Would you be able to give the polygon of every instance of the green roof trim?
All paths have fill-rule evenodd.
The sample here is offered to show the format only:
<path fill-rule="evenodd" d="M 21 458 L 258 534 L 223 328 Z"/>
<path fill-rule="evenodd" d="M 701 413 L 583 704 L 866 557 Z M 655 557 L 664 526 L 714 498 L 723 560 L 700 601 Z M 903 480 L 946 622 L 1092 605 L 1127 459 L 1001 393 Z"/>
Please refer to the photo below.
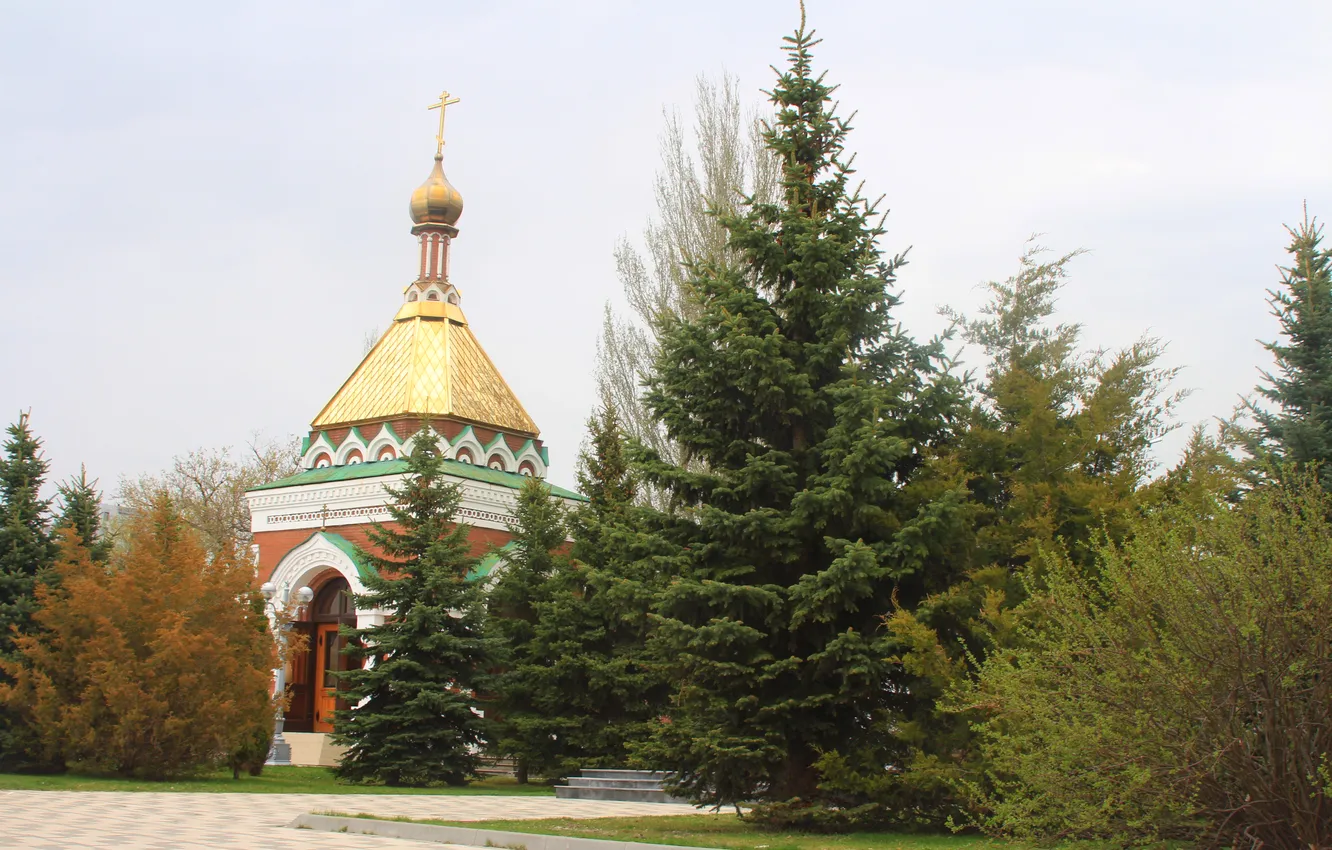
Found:
<path fill-rule="evenodd" d="M 483 446 L 483 450 L 488 453 L 490 452 L 493 447 L 504 440 L 504 436 L 502 432 L 496 432 L 494 438 L 487 444 Z"/>
<path fill-rule="evenodd" d="M 327 542 L 345 553 L 355 565 L 359 576 L 363 580 L 377 574 L 374 568 L 364 561 L 356 546 L 345 538 L 337 534 L 325 531 L 316 531 L 300 545 L 316 537 L 320 537 Z"/>
<path fill-rule="evenodd" d="M 302 436 L 301 446 L 299 454 L 303 456 L 306 454 L 310 447 L 311 441 L 309 435 Z"/>
<path fill-rule="evenodd" d="M 396 447 L 401 448 L 403 441 L 397 434 L 395 430 L 387 420 L 382 425 L 379 431 L 373 439 L 377 439 L 382 435 L 387 433 L 389 439 Z M 443 441 L 447 443 L 443 438 L 442 433 L 440 436 Z"/>
<path fill-rule="evenodd" d="M 540 452 L 544 465 L 548 467 L 550 463 L 549 458 L 548 446 L 542 445 Z"/>
<path fill-rule="evenodd" d="M 311 484 L 354 480 L 401 474 L 407 471 L 408 461 L 404 457 L 390 460 L 368 461 L 357 464 L 341 466 L 330 466 L 306 470 L 291 476 L 251 488 L 247 492 L 262 491 Z M 502 486 L 515 490 L 520 489 L 529 478 L 521 474 L 489 469 L 484 466 L 446 459 L 442 462 L 446 474 L 454 477 Z M 584 495 L 547 483 L 552 495 L 578 501 L 588 501 Z"/>
<path fill-rule="evenodd" d="M 516 547 L 516 543 L 511 541 L 497 549 L 492 549 L 480 559 L 477 565 L 467 576 L 467 581 L 472 581 L 487 578 L 505 555 Z"/>
<path fill-rule="evenodd" d="M 362 445 L 368 445 L 369 441 L 365 439 L 365 438 L 360 431 L 358 426 L 353 426 L 344 438 L 342 442 L 344 444 L 354 436 L 360 441 Z"/>

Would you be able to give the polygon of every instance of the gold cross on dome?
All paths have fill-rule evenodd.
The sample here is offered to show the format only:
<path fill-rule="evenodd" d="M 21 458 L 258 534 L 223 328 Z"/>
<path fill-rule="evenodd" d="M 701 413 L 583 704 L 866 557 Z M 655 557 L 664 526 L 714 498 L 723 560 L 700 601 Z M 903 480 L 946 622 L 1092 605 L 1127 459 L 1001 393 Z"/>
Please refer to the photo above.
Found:
<path fill-rule="evenodd" d="M 460 102 L 460 98 L 456 97 L 451 97 L 449 92 L 443 91 L 440 96 L 438 101 L 427 108 L 430 109 L 440 109 L 439 124 L 439 128 L 437 138 L 437 155 L 441 155 L 444 141 L 445 113 L 447 106 Z"/>

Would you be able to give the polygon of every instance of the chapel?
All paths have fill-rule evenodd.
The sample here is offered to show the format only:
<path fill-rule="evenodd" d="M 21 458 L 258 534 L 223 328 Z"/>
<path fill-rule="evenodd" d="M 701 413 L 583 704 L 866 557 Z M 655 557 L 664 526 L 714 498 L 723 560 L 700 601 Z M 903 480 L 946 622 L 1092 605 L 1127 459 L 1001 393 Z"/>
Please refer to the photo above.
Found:
<path fill-rule="evenodd" d="M 550 459 L 536 424 L 484 350 L 464 314 L 462 290 L 449 274 L 449 260 L 464 199 L 443 171 L 444 111 L 457 100 L 445 92 L 431 108 L 440 110 L 436 152 L 430 174 L 410 195 L 411 231 L 420 246 L 416 277 L 402 290 L 401 303 L 388 329 L 313 419 L 301 450 L 302 472 L 252 489 L 246 495 L 257 553 L 259 581 L 271 583 L 275 600 L 295 610 L 294 630 L 307 636 L 309 650 L 291 659 L 277 681 L 289 685 L 290 704 L 285 713 L 285 734 L 294 764 L 330 764 L 337 754 L 327 740 L 333 711 L 349 707 L 339 697 L 335 673 L 346 664 L 338 629 L 343 624 L 361 627 L 382 623 L 386 612 L 356 608 L 353 594 L 366 592 L 362 580 L 370 567 L 357 556 L 358 547 L 371 547 L 366 533 L 373 523 L 389 519 L 386 486 L 401 483 L 415 432 L 426 419 L 441 436 L 447 474 L 464 489 L 458 519 L 469 525 L 473 554 L 484 555 L 473 578 L 482 581 L 502 560 L 517 492 L 529 475 L 544 479 Z M 552 495 L 572 501 L 583 497 L 553 486 Z"/>

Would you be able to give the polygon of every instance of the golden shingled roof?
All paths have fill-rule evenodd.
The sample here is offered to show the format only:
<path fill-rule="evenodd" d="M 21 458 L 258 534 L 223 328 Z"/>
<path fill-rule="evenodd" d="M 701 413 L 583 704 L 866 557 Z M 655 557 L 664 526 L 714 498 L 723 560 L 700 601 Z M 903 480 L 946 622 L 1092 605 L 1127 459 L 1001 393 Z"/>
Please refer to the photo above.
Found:
<path fill-rule="evenodd" d="M 538 436 L 538 428 L 473 335 L 459 306 L 444 302 L 417 301 L 405 304 L 391 326 L 311 424 L 314 430 L 404 416 L 446 417 L 476 423 L 517 435 Z"/>

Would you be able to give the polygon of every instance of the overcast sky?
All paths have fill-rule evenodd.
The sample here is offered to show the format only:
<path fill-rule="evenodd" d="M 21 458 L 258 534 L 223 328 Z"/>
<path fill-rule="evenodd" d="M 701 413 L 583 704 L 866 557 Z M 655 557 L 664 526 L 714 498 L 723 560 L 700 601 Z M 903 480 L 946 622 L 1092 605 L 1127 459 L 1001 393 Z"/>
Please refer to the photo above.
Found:
<path fill-rule="evenodd" d="M 620 297 L 611 254 L 617 237 L 638 234 L 650 213 L 663 106 L 689 109 L 695 76 L 735 73 L 757 104 L 798 16 L 795 0 L 678 0 L 674 2 L 430 2 L 26 3 L 0 2 L 0 420 L 28 408 L 58 479 L 84 464 L 111 491 L 121 476 L 160 469 L 185 451 L 301 432 L 359 361 L 366 333 L 387 328 L 418 265 L 406 202 L 432 165 L 434 116 L 425 109 L 443 87 L 463 98 L 450 112 L 445 169 L 466 200 L 451 267 L 473 329 L 538 424 L 551 450 L 551 480 L 569 486 L 593 395 L 592 366 L 602 304 Z M 1029 233 L 1057 251 L 1086 248 L 1060 305 L 1062 319 L 1084 323 L 1087 344 L 1119 347 L 1148 332 L 1169 341 L 1168 360 L 1196 392 L 1182 410 L 1186 424 L 1228 412 L 1269 361 L 1256 340 L 1276 333 L 1262 300 L 1305 198 L 1312 214 L 1332 214 L 1332 2 L 924 2 L 809 0 L 810 22 L 824 39 L 815 56 L 857 121 L 850 143 L 868 190 L 892 208 L 884 250 L 910 250 L 899 317 L 920 337 L 939 330 L 938 306 L 976 309 L 980 282 L 1009 275 Z"/>

